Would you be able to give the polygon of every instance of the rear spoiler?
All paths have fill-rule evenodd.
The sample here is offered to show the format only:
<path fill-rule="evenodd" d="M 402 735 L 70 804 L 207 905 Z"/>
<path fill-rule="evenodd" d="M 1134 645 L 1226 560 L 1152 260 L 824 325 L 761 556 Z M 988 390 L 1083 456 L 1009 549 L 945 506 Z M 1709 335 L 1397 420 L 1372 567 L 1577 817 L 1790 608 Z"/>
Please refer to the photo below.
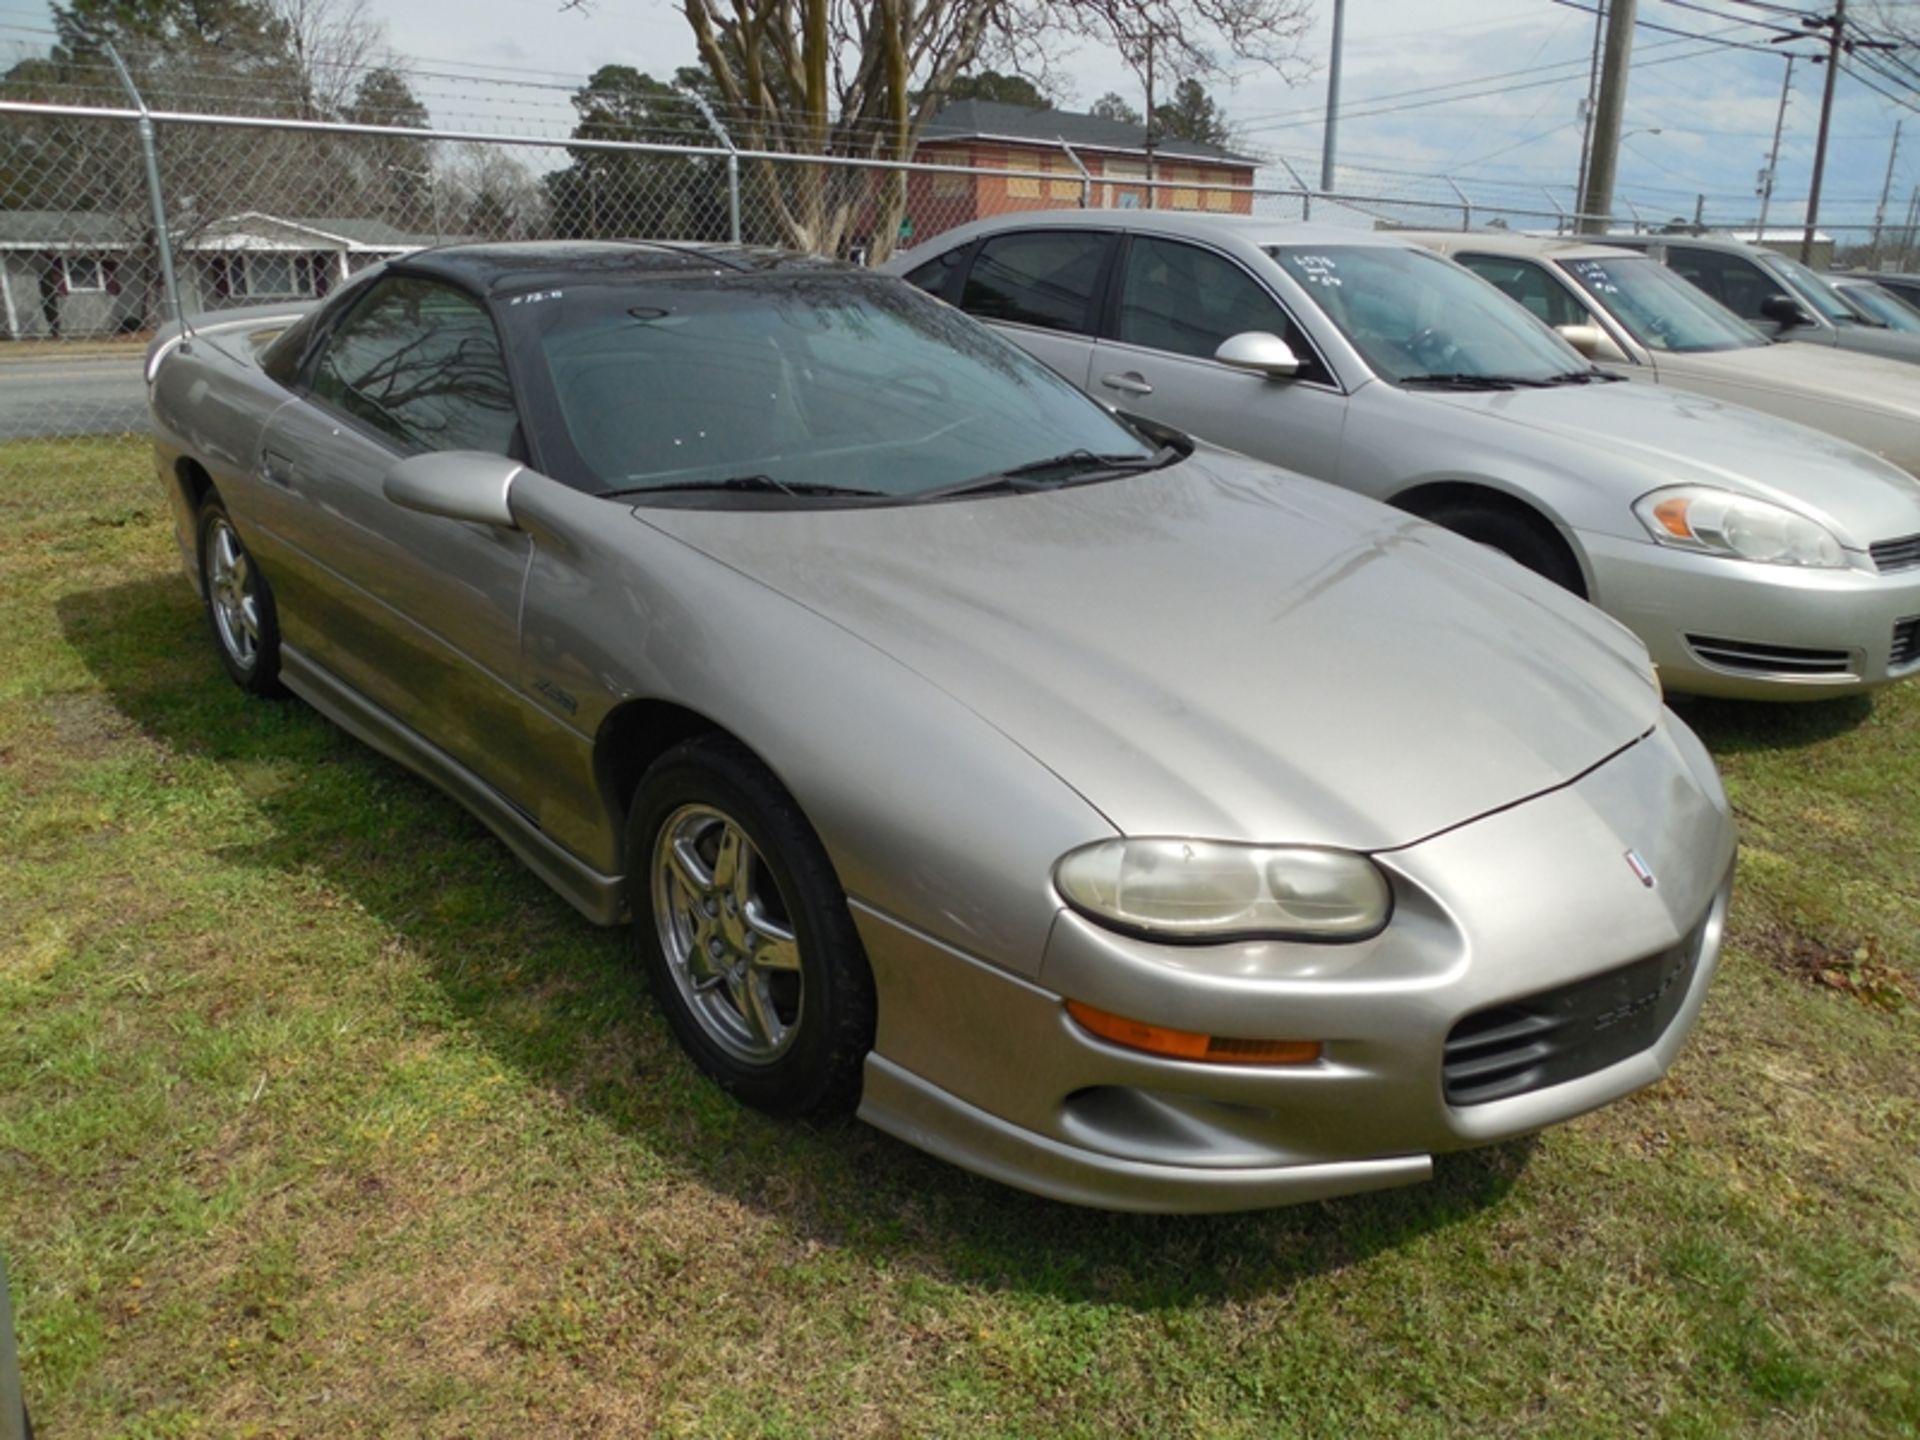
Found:
<path fill-rule="evenodd" d="M 196 317 L 170 321 L 157 331 L 146 355 L 144 374 L 150 385 L 161 361 L 172 350 L 197 338 L 261 329 L 277 324 L 283 326 L 292 324 L 315 307 L 317 300 L 289 300 L 282 302 L 226 308 Z"/>

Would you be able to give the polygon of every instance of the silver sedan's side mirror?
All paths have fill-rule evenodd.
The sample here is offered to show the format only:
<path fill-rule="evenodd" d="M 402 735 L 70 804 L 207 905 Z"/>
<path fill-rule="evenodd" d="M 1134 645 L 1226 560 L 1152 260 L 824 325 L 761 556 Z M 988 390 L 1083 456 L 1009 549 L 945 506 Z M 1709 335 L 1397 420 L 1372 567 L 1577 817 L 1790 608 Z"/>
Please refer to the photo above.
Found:
<path fill-rule="evenodd" d="M 407 509 L 441 517 L 509 529 L 517 527 L 509 502 L 513 480 L 526 468 L 519 462 L 497 454 L 475 451 L 429 452 L 402 459 L 389 468 L 383 479 L 383 493 L 390 502 Z"/>
<path fill-rule="evenodd" d="M 1582 355 L 1591 360 L 1623 362 L 1628 358 L 1599 325 L 1571 323 L 1555 327 L 1558 334 Z"/>
<path fill-rule="evenodd" d="M 1300 362 L 1288 344 L 1271 332 L 1251 331 L 1233 335 L 1221 343 L 1214 353 L 1214 358 L 1221 363 L 1275 380 L 1290 380 L 1300 371 Z"/>

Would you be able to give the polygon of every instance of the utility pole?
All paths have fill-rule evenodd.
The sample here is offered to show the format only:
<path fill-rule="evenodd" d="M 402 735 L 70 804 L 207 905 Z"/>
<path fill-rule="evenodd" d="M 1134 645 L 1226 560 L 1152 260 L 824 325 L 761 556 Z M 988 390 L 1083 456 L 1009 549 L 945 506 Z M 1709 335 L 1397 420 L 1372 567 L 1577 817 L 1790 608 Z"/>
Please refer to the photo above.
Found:
<path fill-rule="evenodd" d="M 1636 13 L 1636 0 L 1611 0 L 1608 10 L 1600 89 L 1594 125 L 1592 152 L 1581 202 L 1582 228 L 1589 233 L 1603 233 L 1611 213 Z"/>
<path fill-rule="evenodd" d="M 1760 208 L 1757 232 L 1757 241 L 1763 244 L 1771 200 L 1776 182 L 1780 148 L 1783 134 L 1785 116 L 1789 100 L 1793 66 L 1798 57 L 1788 54 L 1775 130 L 1766 168 L 1761 178 L 1760 195 Z"/>
<path fill-rule="evenodd" d="M 1323 152 L 1320 187 L 1324 193 L 1336 190 L 1336 150 L 1344 23 L 1344 0 L 1333 0 L 1331 54 L 1329 66 L 1326 114 L 1323 136 Z"/>
<path fill-rule="evenodd" d="M 1876 213 L 1871 248 L 1876 264 L 1878 260 L 1887 206 L 1890 195 L 1894 171 L 1900 145 L 1902 122 L 1897 119 L 1887 169 Z"/>
<path fill-rule="evenodd" d="M 1696 206 L 1694 214 L 1692 230 L 1695 235 L 1705 234 L 1704 214 L 1705 194 L 1698 193 L 1696 199 Z"/>
<path fill-rule="evenodd" d="M 1590 65 L 1589 84 L 1582 111 L 1583 133 L 1577 182 L 1574 194 L 1576 211 L 1581 210 L 1591 158 L 1594 129 L 1594 117 L 1607 10 L 1607 0 L 1596 0 L 1594 34 Z M 1576 213 L 1575 229 L 1582 228 Z"/>
<path fill-rule="evenodd" d="M 1835 0 L 1835 12 L 1827 19 L 1810 19 L 1802 22 L 1811 28 L 1830 27 L 1823 96 L 1800 259 L 1803 264 L 1812 264 L 1836 81 L 1844 43 L 1846 0 Z"/>
<path fill-rule="evenodd" d="M 1916 227 L 1920 225 L 1920 187 L 1916 187 L 1911 193 L 1901 247 L 1900 270 L 1906 271 L 1910 264 L 1910 253 L 1916 240 Z"/>

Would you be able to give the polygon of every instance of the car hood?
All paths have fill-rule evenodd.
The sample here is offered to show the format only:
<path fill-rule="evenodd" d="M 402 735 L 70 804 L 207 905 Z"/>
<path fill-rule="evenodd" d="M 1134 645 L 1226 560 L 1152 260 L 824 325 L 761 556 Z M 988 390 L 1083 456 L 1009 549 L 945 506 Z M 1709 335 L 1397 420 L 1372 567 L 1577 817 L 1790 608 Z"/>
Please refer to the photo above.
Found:
<path fill-rule="evenodd" d="M 1700 353 L 1654 354 L 1655 373 L 1702 377 L 1751 391 L 1756 405 L 1764 405 L 1768 394 L 1809 396 L 1858 410 L 1883 412 L 1920 422 L 1920 379 L 1903 363 L 1856 352 L 1823 349 L 1790 343 L 1778 343 L 1741 349 Z"/>
<path fill-rule="evenodd" d="M 1657 722 L 1659 698 L 1642 646 L 1625 629 L 1506 561 L 1413 518 L 1297 476 L 1208 450 L 1163 471 L 1042 493 L 985 496 L 914 506 L 765 510 L 641 508 L 634 515 L 865 639 L 993 724 L 1129 834 L 1184 834 L 1383 849 L 1408 843 L 1567 782 L 1631 743 Z"/>
<path fill-rule="evenodd" d="M 1920 482 L 1890 462 L 1833 435 L 1749 409 L 1662 386 L 1614 382 L 1546 389 L 1431 394 L 1430 399 L 1555 436 L 1578 448 L 1579 462 L 1604 480 L 1617 477 L 1623 460 L 1637 461 L 1651 484 L 1690 483 L 1712 485 L 1784 504 L 1825 523 L 1846 546 L 1861 550 L 1884 537 L 1920 531 Z"/>
<path fill-rule="evenodd" d="M 1920 337 L 1877 327 L 1849 325 L 1838 330 L 1836 344 L 1841 349 L 1890 359 L 1908 364 L 1920 363 Z"/>

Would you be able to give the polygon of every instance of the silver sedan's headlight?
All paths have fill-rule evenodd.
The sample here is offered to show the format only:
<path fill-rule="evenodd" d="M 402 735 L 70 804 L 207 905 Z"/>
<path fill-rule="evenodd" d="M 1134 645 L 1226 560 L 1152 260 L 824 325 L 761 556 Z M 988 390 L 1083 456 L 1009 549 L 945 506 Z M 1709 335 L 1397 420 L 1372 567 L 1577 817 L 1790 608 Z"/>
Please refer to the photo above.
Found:
<path fill-rule="evenodd" d="M 1350 852 L 1319 847 L 1262 846 L 1184 838 L 1124 838 L 1098 842 L 1069 852 L 1055 867 L 1055 883 L 1070 906 L 1103 926 L 1157 939 L 1190 941 L 1260 938 L 1342 941 L 1364 939 L 1382 930 L 1392 911 L 1391 891 L 1384 875 L 1368 857 Z"/>
<path fill-rule="evenodd" d="M 1783 506 L 1710 487 L 1686 485 L 1655 490 L 1636 502 L 1634 512 L 1655 540 L 1665 545 L 1759 562 L 1817 568 L 1842 568 L 1847 562 L 1841 544 L 1824 526 Z"/>

